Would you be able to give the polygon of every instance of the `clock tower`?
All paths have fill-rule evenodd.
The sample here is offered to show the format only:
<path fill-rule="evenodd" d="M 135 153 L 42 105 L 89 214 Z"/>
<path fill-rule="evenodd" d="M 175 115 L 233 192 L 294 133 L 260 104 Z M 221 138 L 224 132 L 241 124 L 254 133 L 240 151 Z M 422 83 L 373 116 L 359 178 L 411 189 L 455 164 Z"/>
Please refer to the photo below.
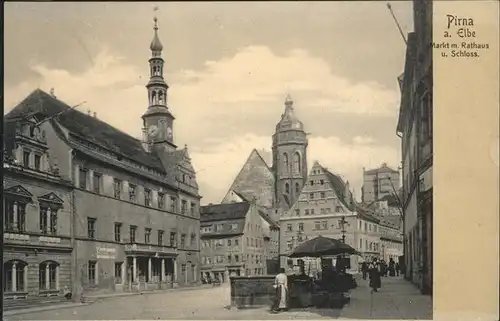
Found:
<path fill-rule="evenodd" d="M 155 16 L 154 21 L 154 36 L 150 46 L 151 56 L 149 60 L 150 78 L 146 86 L 148 93 L 148 108 L 146 112 L 142 117 L 143 121 L 143 130 L 145 143 L 154 149 L 175 150 L 176 148 L 173 137 L 173 122 L 175 118 L 170 111 L 167 104 L 168 92 L 169 87 L 163 78 L 164 61 L 161 55 L 163 47 L 158 36 L 158 30 L 157 19 Z"/>

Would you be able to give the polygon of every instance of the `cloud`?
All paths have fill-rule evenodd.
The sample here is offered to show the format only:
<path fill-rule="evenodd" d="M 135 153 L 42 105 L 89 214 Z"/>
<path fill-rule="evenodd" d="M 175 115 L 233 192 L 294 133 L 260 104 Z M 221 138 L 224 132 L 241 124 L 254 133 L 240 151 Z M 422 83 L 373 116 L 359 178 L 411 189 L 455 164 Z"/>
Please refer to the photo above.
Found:
<path fill-rule="evenodd" d="M 344 126 L 342 115 L 350 115 L 370 122 L 372 116 L 389 117 L 397 113 L 398 93 L 384 88 L 376 83 L 356 83 L 335 75 L 323 59 L 312 56 L 305 50 L 296 49 L 283 56 L 276 55 L 269 48 L 262 46 L 252 46 L 243 48 L 234 54 L 216 61 L 207 61 L 201 70 L 185 70 L 165 77 L 170 86 L 169 95 L 169 105 L 176 118 L 175 135 L 178 146 L 188 143 L 205 202 L 217 202 L 221 199 L 253 148 L 269 151 L 274 127 L 283 111 L 284 96 L 289 92 L 296 102 L 298 114 L 307 115 L 309 122 L 304 125 L 314 131 L 314 124 L 311 120 L 336 119 L 339 126 L 331 126 L 331 131 L 321 130 L 321 136 L 310 136 L 309 153 L 310 167 L 315 158 L 336 173 L 343 174 L 359 191 L 362 167 L 378 166 L 382 162 L 397 165 L 398 161 L 397 148 L 376 144 L 372 136 L 362 133 L 364 127 L 358 125 L 360 134 L 349 140 L 341 140 L 336 133 Z M 141 137 L 141 117 L 147 107 L 147 95 L 145 85 L 148 79 L 147 56 L 142 67 L 130 64 L 126 59 L 108 50 L 103 50 L 92 59 L 94 66 L 82 73 L 73 73 L 58 69 L 52 69 L 40 62 L 32 63 L 31 68 L 42 77 L 38 80 L 27 80 L 17 87 L 5 87 L 5 98 L 6 112 L 33 90 L 38 87 L 47 91 L 54 87 L 57 98 L 71 104 L 87 101 L 79 110 L 84 111 L 89 109 L 101 119 L 135 137 Z M 270 162 L 270 154 L 262 152 L 263 156 Z"/>

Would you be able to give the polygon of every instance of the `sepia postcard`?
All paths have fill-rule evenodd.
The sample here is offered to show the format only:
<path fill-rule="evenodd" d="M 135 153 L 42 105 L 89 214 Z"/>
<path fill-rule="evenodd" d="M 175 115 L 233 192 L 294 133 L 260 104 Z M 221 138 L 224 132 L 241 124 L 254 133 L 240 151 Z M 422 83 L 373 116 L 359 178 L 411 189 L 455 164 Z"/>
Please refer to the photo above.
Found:
<path fill-rule="evenodd" d="M 321 319 L 368 320 L 499 320 L 499 72 L 499 1 L 382 1 L 58 2 L 4 2 L 3 7 L 3 141 L 2 238 L 2 320 L 314 320 Z"/>

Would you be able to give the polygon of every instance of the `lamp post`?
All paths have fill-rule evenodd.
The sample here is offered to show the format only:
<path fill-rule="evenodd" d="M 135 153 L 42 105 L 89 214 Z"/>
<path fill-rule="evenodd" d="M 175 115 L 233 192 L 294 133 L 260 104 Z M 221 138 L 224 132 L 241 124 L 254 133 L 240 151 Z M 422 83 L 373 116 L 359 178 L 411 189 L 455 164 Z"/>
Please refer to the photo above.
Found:
<path fill-rule="evenodd" d="M 342 217 L 340 221 L 342 236 L 342 242 L 345 243 L 346 243 L 345 241 L 346 237 L 345 232 L 346 234 L 346 229 L 347 221 L 345 220 L 345 216 L 342 216 Z"/>

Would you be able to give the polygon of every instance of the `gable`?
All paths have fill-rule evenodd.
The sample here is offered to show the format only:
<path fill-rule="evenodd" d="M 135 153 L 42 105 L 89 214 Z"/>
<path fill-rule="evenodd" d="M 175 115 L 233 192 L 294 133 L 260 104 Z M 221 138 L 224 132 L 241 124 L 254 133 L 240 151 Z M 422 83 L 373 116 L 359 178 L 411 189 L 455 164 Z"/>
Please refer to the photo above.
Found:
<path fill-rule="evenodd" d="M 231 193 L 237 192 L 238 196 L 250 201 L 256 200 L 255 201 L 257 205 L 269 208 L 273 207 L 274 203 L 274 176 L 272 171 L 257 151 L 254 149 L 251 153 L 230 187 L 228 193 L 223 197 L 222 203 L 227 203 L 232 202 L 233 197 Z"/>

